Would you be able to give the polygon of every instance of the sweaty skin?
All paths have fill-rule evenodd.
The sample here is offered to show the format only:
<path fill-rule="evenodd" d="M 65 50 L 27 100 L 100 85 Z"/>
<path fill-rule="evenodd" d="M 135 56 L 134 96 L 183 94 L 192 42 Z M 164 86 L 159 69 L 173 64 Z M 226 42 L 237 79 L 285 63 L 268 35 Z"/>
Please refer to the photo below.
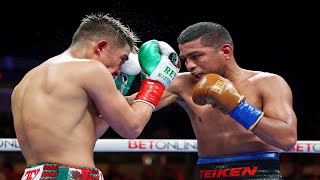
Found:
<path fill-rule="evenodd" d="M 93 151 L 96 140 L 108 129 L 109 125 L 115 129 L 121 136 L 128 138 L 134 138 L 139 135 L 151 116 L 152 112 L 152 107 L 144 103 L 135 103 L 130 107 L 126 100 L 116 88 L 112 75 L 103 64 L 95 60 L 72 58 L 68 51 L 62 54 L 52 58 L 27 73 L 15 88 L 12 95 L 12 109 L 16 134 L 20 147 L 28 165 L 32 165 L 40 163 L 58 163 L 78 167 L 86 167 L 90 168 L 95 167 L 93 160 Z M 120 70 L 119 65 L 115 64 L 115 69 Z"/>
<path fill-rule="evenodd" d="M 190 119 L 198 144 L 198 155 L 216 157 L 216 156 L 235 155 L 245 153 L 267 151 L 287 151 L 294 147 L 297 139 L 297 120 L 292 107 L 292 93 L 290 88 L 284 79 L 280 76 L 272 73 L 242 69 L 235 62 L 231 48 L 229 45 L 222 46 L 219 50 L 201 45 L 200 38 L 184 44 L 179 44 L 180 54 L 189 72 L 180 73 L 164 93 L 158 105 L 156 110 L 160 109 L 170 104 L 175 102 L 181 105 L 187 113 Z M 246 129 L 228 115 L 215 108 L 208 104 L 203 106 L 196 105 L 192 100 L 192 94 L 194 88 L 202 74 L 213 73 L 219 74 L 228 79 L 234 84 L 245 97 L 247 102 L 260 109 L 264 112 L 264 115 L 253 129 L 250 131 Z"/>
<path fill-rule="evenodd" d="M 233 119 L 214 108 L 211 105 L 199 106 L 193 103 L 191 96 L 192 96 L 193 88 L 197 82 L 195 77 L 186 72 L 187 73 L 180 73 L 179 75 L 165 92 L 163 96 L 164 99 L 160 102 L 157 108 L 160 108 L 167 104 L 174 102 L 179 103 L 186 111 L 190 119 L 198 144 L 198 154 L 201 156 L 215 156 L 234 155 L 243 153 L 265 151 L 271 150 L 279 151 L 280 149 L 264 142 L 252 132 L 247 130 Z M 266 98 L 262 96 L 263 86 L 263 81 L 271 81 L 277 78 L 270 74 L 255 72 L 247 72 L 247 79 L 237 86 L 246 97 L 246 100 L 256 107 L 262 109 L 262 101 Z M 282 141 L 280 137 L 286 135 L 282 132 L 272 131 L 268 134 L 271 136 L 279 136 L 279 142 Z M 280 129 L 284 122 L 276 122 Z M 271 122 L 265 122 L 268 120 L 264 120 L 258 123 L 273 123 Z M 272 109 L 268 110 L 265 109 L 265 113 L 268 114 L 268 111 L 273 111 Z M 265 79 L 262 81 L 256 81 L 259 79 Z M 254 84 L 260 84 L 261 88 Z M 280 114 L 279 114 L 279 116 L 285 116 Z"/>
<path fill-rule="evenodd" d="M 60 57 L 58 56 L 31 70 L 23 79 L 19 85 L 15 88 L 13 96 L 13 105 L 15 129 L 17 133 L 17 138 L 20 139 L 19 144 L 28 164 L 32 165 L 41 162 L 52 162 L 76 165 L 82 165 L 94 167 L 92 150 L 94 146 L 96 139 L 94 128 L 94 122 L 100 121 L 95 107 L 85 91 L 80 90 L 80 84 L 78 76 L 83 74 L 78 70 L 93 62 L 86 60 L 56 62 Z M 68 67 L 69 71 L 65 71 Z"/>

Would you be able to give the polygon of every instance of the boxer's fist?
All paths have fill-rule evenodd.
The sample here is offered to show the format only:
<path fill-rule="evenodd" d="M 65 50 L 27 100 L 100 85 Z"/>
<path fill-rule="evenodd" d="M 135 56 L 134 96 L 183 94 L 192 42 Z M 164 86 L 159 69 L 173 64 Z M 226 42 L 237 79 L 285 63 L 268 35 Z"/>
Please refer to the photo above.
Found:
<path fill-rule="evenodd" d="M 167 88 L 176 76 L 180 69 L 181 63 L 178 55 L 170 45 L 165 42 L 156 40 L 151 40 L 146 42 L 142 45 L 138 54 L 140 64 L 142 69 L 141 78 L 146 79 L 154 80 L 160 82 Z"/>
<path fill-rule="evenodd" d="M 141 77 L 142 80 L 141 87 L 134 101 L 141 101 L 145 102 L 149 104 L 154 108 L 158 103 L 163 92 L 165 88 L 167 88 L 177 75 L 181 67 L 181 63 L 178 55 L 170 45 L 165 42 L 156 40 L 151 40 L 144 43 L 140 48 L 138 55 L 141 68 L 142 68 Z"/>
<path fill-rule="evenodd" d="M 207 74 L 201 78 L 201 79 L 196 85 L 192 94 L 192 98 L 195 104 L 200 105 L 210 104 L 214 107 L 220 110 L 224 113 L 227 114 L 247 129 L 250 130 L 254 128 L 264 114 L 260 109 L 256 108 L 249 103 L 245 101 L 245 97 L 240 92 L 233 84 L 231 81 L 216 74 Z"/>
<path fill-rule="evenodd" d="M 193 92 L 192 98 L 195 104 L 201 105 L 210 104 L 214 107 L 221 110 L 222 112 L 226 114 L 230 112 L 236 108 L 240 102 L 244 101 L 246 99 L 245 98 L 239 91 L 232 83 L 232 82 L 227 79 L 226 79 L 219 75 L 215 74 L 208 74 L 204 76 L 203 76 L 199 82 L 196 85 Z"/>
<path fill-rule="evenodd" d="M 138 58 L 138 55 L 133 53 L 130 53 L 128 59 L 121 67 L 121 71 L 120 75 L 115 78 L 116 85 L 119 91 L 124 95 L 126 95 L 128 92 L 137 74 L 138 75 L 141 71 L 141 69 Z"/>

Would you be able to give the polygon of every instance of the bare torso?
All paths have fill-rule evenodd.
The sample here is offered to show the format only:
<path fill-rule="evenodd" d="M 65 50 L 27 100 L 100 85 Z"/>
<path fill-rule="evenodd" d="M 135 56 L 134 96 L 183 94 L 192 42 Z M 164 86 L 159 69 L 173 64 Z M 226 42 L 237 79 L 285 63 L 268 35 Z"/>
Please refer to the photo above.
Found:
<path fill-rule="evenodd" d="M 94 106 L 84 90 L 79 86 L 78 81 L 80 75 L 78 69 L 81 64 L 86 63 L 85 60 L 72 61 L 65 61 L 65 57 L 58 56 L 51 59 L 27 73 L 20 83 L 16 87 L 13 92 L 12 99 L 12 106 L 16 135 L 23 154 L 28 165 L 43 163 L 59 163 L 73 166 L 90 167 L 94 167 L 93 156 L 93 150 L 96 140 L 94 128 L 94 121 L 98 116 Z"/>
<path fill-rule="evenodd" d="M 180 76 L 177 77 L 174 82 L 174 92 L 173 93 L 178 95 L 176 103 L 177 102 L 185 109 L 190 119 L 198 144 L 198 152 L 199 156 L 209 156 L 216 157 L 214 156 L 234 155 L 244 153 L 264 151 L 277 151 L 280 149 L 265 143 L 250 131 L 247 130 L 237 122 L 228 116 L 215 109 L 211 105 L 199 106 L 195 105 L 192 100 L 192 94 L 194 87 L 197 82 L 194 77 L 187 73 L 180 73 Z M 241 92 L 246 96 L 246 101 L 247 101 L 256 107 L 261 109 L 263 102 L 256 85 L 257 77 L 256 79 L 257 73 L 247 73 L 248 78 L 236 85 Z M 170 91 L 169 87 L 168 91 Z"/>

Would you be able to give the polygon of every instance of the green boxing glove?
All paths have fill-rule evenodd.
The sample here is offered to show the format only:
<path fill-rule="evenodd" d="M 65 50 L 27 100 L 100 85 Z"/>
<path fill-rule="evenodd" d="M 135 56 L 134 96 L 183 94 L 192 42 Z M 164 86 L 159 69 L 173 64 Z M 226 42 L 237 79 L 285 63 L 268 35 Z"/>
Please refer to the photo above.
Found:
<path fill-rule="evenodd" d="M 121 67 L 121 71 L 120 75 L 115 78 L 115 82 L 118 90 L 124 95 L 126 95 L 128 92 L 136 76 L 137 75 L 141 72 L 141 68 L 138 59 L 138 55 L 136 54 L 130 53 L 128 59 Z"/>
<path fill-rule="evenodd" d="M 181 67 L 181 63 L 178 55 L 170 45 L 165 42 L 156 40 L 151 40 L 144 43 L 139 50 L 138 57 L 142 71 L 140 74 L 142 81 L 140 89 L 134 101 L 135 102 L 139 101 L 144 102 L 150 104 L 154 108 L 156 107 L 161 97 L 163 92 L 171 83 L 177 75 Z"/>

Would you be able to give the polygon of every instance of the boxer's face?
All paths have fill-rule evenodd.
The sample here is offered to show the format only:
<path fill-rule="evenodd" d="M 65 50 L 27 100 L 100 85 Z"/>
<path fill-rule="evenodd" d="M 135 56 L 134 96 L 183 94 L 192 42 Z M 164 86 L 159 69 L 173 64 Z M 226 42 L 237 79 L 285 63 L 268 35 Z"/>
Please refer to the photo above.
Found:
<path fill-rule="evenodd" d="M 101 56 L 102 60 L 102 63 L 107 67 L 111 74 L 115 77 L 120 75 L 121 66 L 128 58 L 130 52 L 130 48 L 127 44 L 127 46 L 119 48 L 107 48 L 105 53 Z"/>
<path fill-rule="evenodd" d="M 203 46 L 200 41 L 200 38 L 183 44 L 179 44 L 180 55 L 181 59 L 185 64 L 185 65 L 189 72 L 193 75 L 198 79 L 200 79 L 204 74 L 211 73 L 215 73 L 219 74 L 221 73 L 223 68 L 224 68 L 224 62 L 223 53 L 220 49 L 216 49 L 212 47 Z"/>

